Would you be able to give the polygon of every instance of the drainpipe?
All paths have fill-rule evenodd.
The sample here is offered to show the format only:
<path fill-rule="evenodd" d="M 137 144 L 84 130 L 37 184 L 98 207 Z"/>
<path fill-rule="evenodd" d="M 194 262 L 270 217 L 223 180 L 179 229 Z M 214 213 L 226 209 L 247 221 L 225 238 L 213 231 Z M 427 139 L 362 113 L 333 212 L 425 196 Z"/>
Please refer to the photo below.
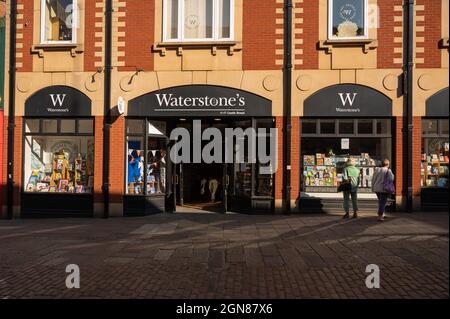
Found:
<path fill-rule="evenodd" d="M 16 74 L 16 24 L 17 4 L 17 0 L 11 0 L 10 18 L 9 59 L 9 86 L 8 109 L 8 131 L 7 154 L 7 219 L 12 219 L 13 217 L 14 184 L 14 141 L 15 119 L 15 96 Z"/>
<path fill-rule="evenodd" d="M 110 150 L 110 132 L 112 124 L 111 123 L 111 90 L 112 50 L 112 14 L 113 10 L 112 5 L 112 0 L 106 0 L 105 7 L 105 50 L 104 87 L 104 121 L 103 134 L 104 138 L 103 145 L 103 184 L 102 188 L 103 194 L 103 201 L 104 205 L 103 218 L 109 218 L 109 189 L 110 185 L 109 180 Z"/>
<path fill-rule="evenodd" d="M 406 79 L 406 92 L 405 90 L 407 121 L 407 138 L 406 136 L 407 144 L 407 158 L 408 162 L 407 167 L 407 211 L 412 213 L 413 205 L 413 182 L 412 178 L 413 174 L 413 163 L 412 159 L 413 147 L 413 80 L 414 54 L 414 0 L 405 0 L 405 17 L 407 17 L 406 35 L 404 37 L 406 48 L 406 56 L 404 70 L 404 75 Z"/>
<path fill-rule="evenodd" d="M 284 3 L 285 8 L 284 11 L 284 53 L 283 82 L 284 119 L 283 150 L 283 182 L 284 184 L 282 197 L 284 204 L 284 213 L 290 213 L 291 209 L 291 132 L 291 94 L 292 72 L 292 13 L 293 5 L 292 0 L 285 0 Z"/>

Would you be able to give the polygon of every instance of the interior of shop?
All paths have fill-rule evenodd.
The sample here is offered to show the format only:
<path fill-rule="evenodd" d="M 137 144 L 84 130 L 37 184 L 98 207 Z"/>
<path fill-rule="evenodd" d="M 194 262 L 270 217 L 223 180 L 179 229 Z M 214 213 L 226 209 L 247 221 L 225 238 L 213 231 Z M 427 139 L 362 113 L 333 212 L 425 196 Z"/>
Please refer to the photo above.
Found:
<path fill-rule="evenodd" d="M 203 210 L 214 211 L 219 211 L 223 205 L 223 182 L 224 164 L 211 163 L 211 164 L 200 163 L 198 164 L 181 164 L 181 168 L 183 176 L 182 185 L 179 186 L 183 188 L 182 194 L 184 206 L 190 207 Z"/>

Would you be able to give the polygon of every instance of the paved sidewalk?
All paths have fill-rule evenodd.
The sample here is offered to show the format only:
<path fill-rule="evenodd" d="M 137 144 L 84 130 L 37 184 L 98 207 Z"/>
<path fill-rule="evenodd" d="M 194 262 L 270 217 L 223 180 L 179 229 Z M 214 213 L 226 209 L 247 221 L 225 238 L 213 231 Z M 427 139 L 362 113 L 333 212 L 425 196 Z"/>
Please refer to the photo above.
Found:
<path fill-rule="evenodd" d="M 449 298 L 449 276 L 448 213 L 393 214 L 382 224 L 373 216 L 363 213 L 359 219 L 343 221 L 336 215 L 255 216 L 232 214 L 184 214 L 164 214 L 136 218 L 84 219 L 0 220 L 0 298 L 234 298 Z M 67 289 L 65 267 L 69 264 L 78 264 L 81 271 L 81 289 Z M 365 284 L 367 264 L 376 264 L 380 267 L 381 289 L 368 289 Z"/>

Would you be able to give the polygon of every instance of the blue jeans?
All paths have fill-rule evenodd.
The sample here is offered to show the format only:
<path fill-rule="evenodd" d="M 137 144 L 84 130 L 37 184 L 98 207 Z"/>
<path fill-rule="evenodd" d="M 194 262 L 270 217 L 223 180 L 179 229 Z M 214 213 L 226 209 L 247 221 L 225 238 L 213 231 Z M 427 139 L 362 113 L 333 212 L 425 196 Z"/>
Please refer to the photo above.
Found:
<path fill-rule="evenodd" d="M 379 207 L 378 210 L 378 215 L 380 216 L 385 213 L 386 206 L 389 196 L 389 194 L 387 193 L 382 193 L 378 192 L 376 193 L 378 200 Z"/>

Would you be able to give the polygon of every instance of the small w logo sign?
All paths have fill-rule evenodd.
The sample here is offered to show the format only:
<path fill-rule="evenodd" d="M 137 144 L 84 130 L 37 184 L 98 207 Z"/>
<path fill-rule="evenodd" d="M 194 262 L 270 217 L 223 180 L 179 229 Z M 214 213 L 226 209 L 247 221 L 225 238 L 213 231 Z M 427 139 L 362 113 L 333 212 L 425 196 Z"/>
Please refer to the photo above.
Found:
<path fill-rule="evenodd" d="M 344 97 L 344 93 L 338 93 L 339 95 L 343 106 L 346 106 L 347 102 L 351 105 L 349 106 L 353 106 L 353 104 L 355 100 L 356 96 L 359 93 L 345 93 L 345 95 Z"/>
<path fill-rule="evenodd" d="M 53 106 L 56 107 L 58 103 L 60 108 L 62 106 L 66 97 L 66 94 L 50 94 L 50 96 L 52 100 Z"/>

